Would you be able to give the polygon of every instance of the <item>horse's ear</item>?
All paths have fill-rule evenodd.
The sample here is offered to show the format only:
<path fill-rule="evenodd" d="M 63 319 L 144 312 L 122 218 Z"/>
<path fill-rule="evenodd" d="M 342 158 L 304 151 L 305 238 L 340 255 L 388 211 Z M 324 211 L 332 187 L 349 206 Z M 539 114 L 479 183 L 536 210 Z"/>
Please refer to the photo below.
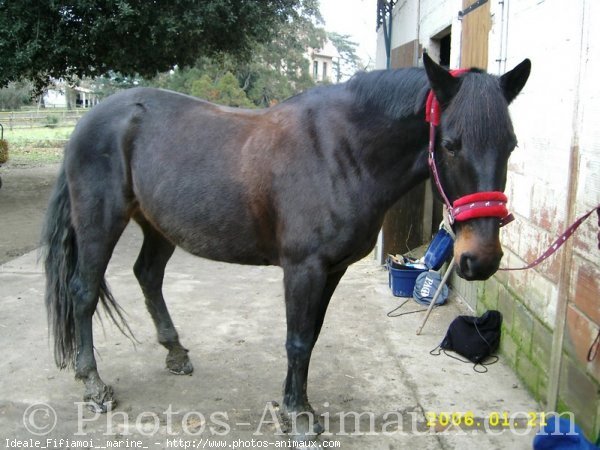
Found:
<path fill-rule="evenodd" d="M 513 69 L 500 77 L 500 85 L 503 91 L 505 97 L 508 103 L 511 103 L 521 91 L 529 77 L 531 69 L 531 62 L 529 59 L 525 59 Z"/>
<path fill-rule="evenodd" d="M 423 53 L 423 61 L 426 73 L 431 87 L 439 103 L 443 106 L 447 105 L 458 91 L 460 86 L 460 80 L 456 78 L 443 68 L 437 64 L 429 57 L 427 53 Z"/>

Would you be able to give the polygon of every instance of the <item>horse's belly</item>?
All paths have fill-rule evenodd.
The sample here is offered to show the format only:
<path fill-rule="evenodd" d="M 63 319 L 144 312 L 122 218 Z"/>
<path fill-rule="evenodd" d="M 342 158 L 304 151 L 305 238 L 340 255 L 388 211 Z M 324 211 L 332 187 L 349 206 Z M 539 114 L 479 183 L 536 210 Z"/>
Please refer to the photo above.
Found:
<path fill-rule="evenodd" d="M 260 250 L 256 244 L 245 240 L 236 244 L 231 242 L 225 244 L 221 241 L 217 242 L 216 240 L 208 241 L 202 238 L 192 240 L 184 238 L 175 244 L 183 249 L 196 256 L 222 262 L 249 265 L 277 265 L 278 261 L 276 255 Z"/>
<path fill-rule="evenodd" d="M 170 241 L 193 255 L 218 261 L 242 264 L 261 265 L 274 265 L 278 263 L 274 237 L 262 232 L 256 222 L 246 210 L 239 205 L 235 206 L 222 205 L 217 202 L 190 202 L 184 205 L 175 201 L 171 202 L 157 202 L 146 205 L 140 202 L 140 210 L 143 216 L 159 230 Z"/>

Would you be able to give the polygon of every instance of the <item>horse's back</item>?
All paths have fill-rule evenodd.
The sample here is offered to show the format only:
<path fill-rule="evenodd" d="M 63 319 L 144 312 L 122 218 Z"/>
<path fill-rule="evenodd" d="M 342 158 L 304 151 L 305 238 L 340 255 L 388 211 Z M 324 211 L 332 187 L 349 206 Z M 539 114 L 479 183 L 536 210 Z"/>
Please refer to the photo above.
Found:
<path fill-rule="evenodd" d="M 78 147 L 80 165 L 92 163 L 95 168 L 87 172 L 107 191 L 105 196 L 120 195 L 129 202 L 127 206 L 130 216 L 142 216 L 172 242 L 196 255 L 222 261 L 250 264 L 280 264 L 282 259 L 301 259 L 319 254 L 332 264 L 356 259 L 369 250 L 377 231 L 377 225 L 361 217 L 369 211 L 361 190 L 360 171 L 352 157 L 352 144 L 342 136 L 349 124 L 336 108 L 325 108 L 321 96 L 301 97 L 272 108 L 254 111 L 223 107 L 183 95 L 161 90 L 143 88 L 130 90 L 112 96 L 93 109 L 82 121 L 74 135 L 73 145 Z M 358 251 L 356 242 L 365 242 Z"/>
<path fill-rule="evenodd" d="M 261 118 L 261 113 L 219 106 L 184 95 L 158 89 L 138 88 L 113 95 L 94 108 L 81 120 L 72 136 L 65 161 L 67 172 L 75 182 L 114 202 L 116 197 L 122 200 L 130 216 L 142 216 L 173 242 L 196 255 L 218 260 L 254 264 L 272 264 L 277 262 L 272 223 L 269 218 L 267 191 L 257 196 L 248 185 L 260 186 L 265 173 L 265 145 L 259 153 L 253 132 Z"/>

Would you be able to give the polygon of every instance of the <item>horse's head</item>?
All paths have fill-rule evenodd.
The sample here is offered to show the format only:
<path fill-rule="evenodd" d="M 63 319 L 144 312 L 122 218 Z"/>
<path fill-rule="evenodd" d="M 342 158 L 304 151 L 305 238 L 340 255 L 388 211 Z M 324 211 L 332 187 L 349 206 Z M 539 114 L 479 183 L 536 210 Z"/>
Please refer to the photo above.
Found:
<path fill-rule="evenodd" d="M 475 69 L 456 78 L 424 54 L 424 64 L 431 87 L 442 108 L 441 121 L 437 131 L 435 146 L 435 160 L 441 184 L 450 203 L 470 194 L 505 190 L 508 158 L 517 143 L 507 106 L 519 93 L 527 81 L 532 66 L 528 58 L 500 78 Z M 499 239 L 500 218 L 496 217 L 480 217 L 454 222 L 455 236 L 454 254 L 460 276 L 469 280 L 486 279 L 496 272 L 503 254 Z"/>

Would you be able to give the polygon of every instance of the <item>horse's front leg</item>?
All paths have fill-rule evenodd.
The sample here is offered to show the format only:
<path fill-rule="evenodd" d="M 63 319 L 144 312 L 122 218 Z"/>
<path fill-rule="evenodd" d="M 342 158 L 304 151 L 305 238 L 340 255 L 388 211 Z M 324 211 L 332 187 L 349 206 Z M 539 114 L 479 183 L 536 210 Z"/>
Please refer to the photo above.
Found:
<path fill-rule="evenodd" d="M 324 431 L 308 400 L 307 391 L 307 382 L 309 365 L 312 352 L 320 331 L 329 301 L 344 271 L 329 275 L 319 261 L 306 261 L 301 264 L 284 267 L 284 278 L 287 324 L 287 335 L 286 346 L 288 361 L 288 371 L 284 388 L 283 411 L 290 421 L 291 433 L 296 434 L 302 441 L 307 437 L 318 435 Z"/>

